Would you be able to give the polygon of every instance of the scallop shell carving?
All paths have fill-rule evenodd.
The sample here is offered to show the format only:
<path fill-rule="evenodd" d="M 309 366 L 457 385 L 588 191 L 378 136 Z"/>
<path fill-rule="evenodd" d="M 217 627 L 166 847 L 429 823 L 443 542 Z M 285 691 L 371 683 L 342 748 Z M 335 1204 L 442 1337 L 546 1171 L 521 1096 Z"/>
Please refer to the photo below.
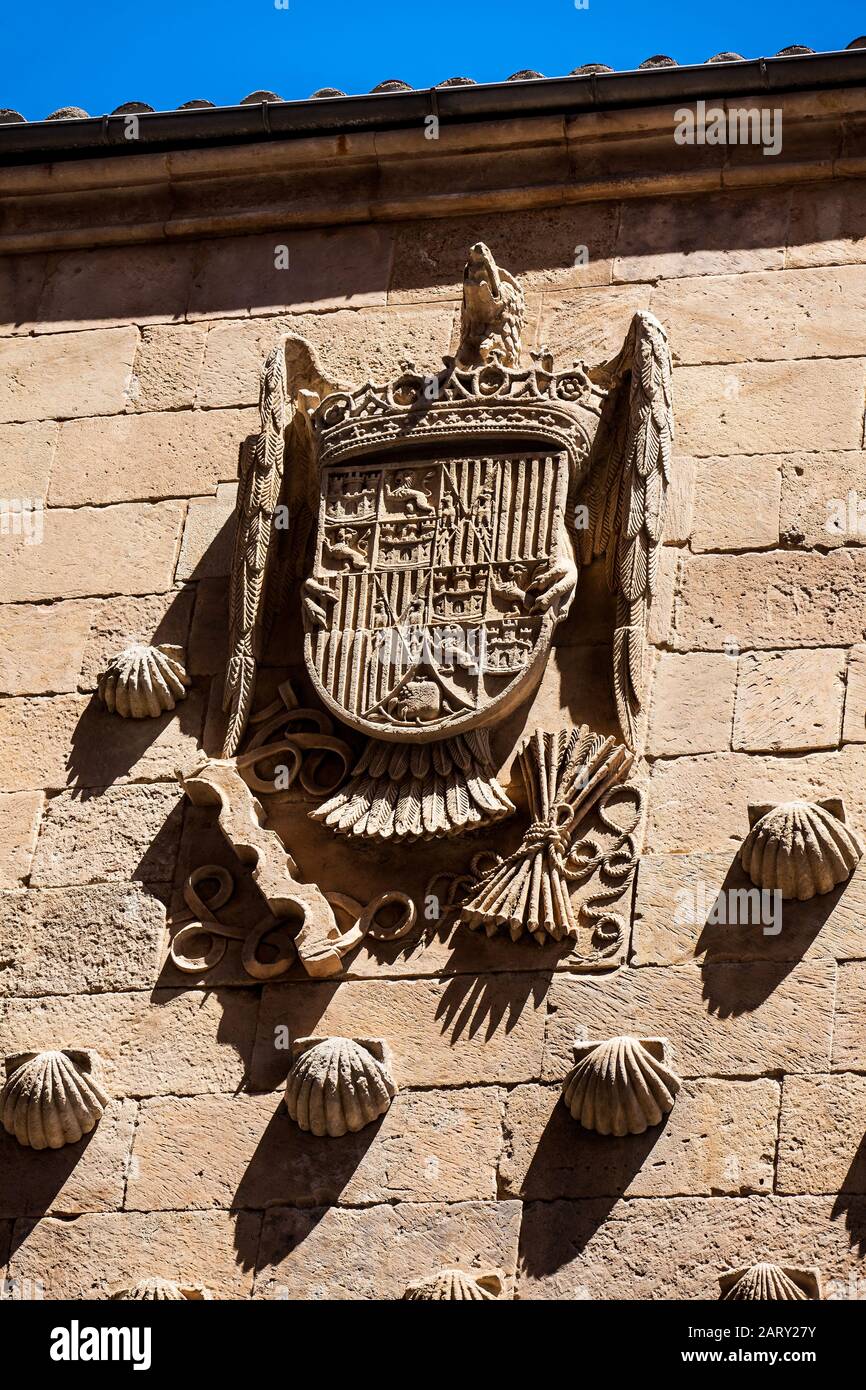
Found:
<path fill-rule="evenodd" d="M 862 856 L 863 845 L 841 818 L 822 805 L 803 801 L 791 801 L 769 809 L 754 824 L 740 850 L 741 865 L 751 880 L 758 888 L 779 891 L 783 899 L 807 900 L 830 891 L 848 879 Z"/>
<path fill-rule="evenodd" d="M 98 695 L 109 711 L 125 718 L 154 718 L 166 711 L 174 709 L 177 702 L 185 698 L 190 681 L 182 662 L 182 651 L 179 647 L 134 644 L 113 658 L 99 680 Z"/>
<path fill-rule="evenodd" d="M 140 1280 L 132 1286 L 111 1294 L 113 1301 L 212 1301 L 212 1294 L 200 1285 L 180 1285 L 172 1281 L 159 1277 L 151 1277 Z"/>
<path fill-rule="evenodd" d="M 503 1297 L 504 1277 L 500 1271 L 468 1272 L 454 1268 L 442 1268 L 434 1274 L 410 1283 L 403 1296 L 404 1300 L 413 1301 L 463 1300 L 499 1300 Z"/>
<path fill-rule="evenodd" d="M 378 1040 L 332 1037 L 298 1039 L 293 1046 L 294 1061 L 287 1080 L 285 1101 L 289 1114 L 301 1129 L 317 1136 L 340 1137 L 349 1132 L 357 1132 L 386 1113 L 397 1090 L 390 1072 L 384 1043 Z"/>
<path fill-rule="evenodd" d="M 800 1269 L 780 1266 L 767 1262 L 759 1262 L 749 1267 L 728 1271 L 719 1277 L 721 1300 L 796 1301 L 819 1300 L 821 1296 L 820 1279 L 817 1269 Z"/>
<path fill-rule="evenodd" d="M 29 1053 L 6 1059 L 7 1079 L 0 1094 L 0 1118 L 6 1131 L 15 1136 L 21 1144 L 37 1150 L 56 1149 L 76 1142 L 95 1128 L 110 1100 L 92 1072 L 95 1055 L 87 1051 L 55 1050 L 36 1054 Z"/>
<path fill-rule="evenodd" d="M 629 1035 L 607 1040 L 574 1044 L 575 1064 L 563 1083 L 563 1099 L 571 1114 L 582 1126 L 603 1135 L 621 1136 L 644 1133 L 649 1126 L 658 1124 L 672 1108 L 681 1083 L 680 1079 L 665 1063 L 667 1043 L 663 1038 L 638 1039 Z"/>

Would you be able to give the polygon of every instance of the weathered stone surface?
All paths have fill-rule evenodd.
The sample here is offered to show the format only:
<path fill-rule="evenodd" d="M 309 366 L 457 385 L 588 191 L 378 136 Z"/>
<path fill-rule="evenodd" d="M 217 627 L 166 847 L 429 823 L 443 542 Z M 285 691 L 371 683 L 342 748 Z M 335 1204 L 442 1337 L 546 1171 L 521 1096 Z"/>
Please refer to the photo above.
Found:
<path fill-rule="evenodd" d="M 352 1206 L 386 1202 L 493 1200 L 497 1196 L 496 1169 L 501 1143 L 501 1119 L 505 1094 L 496 1087 L 451 1091 L 399 1092 L 381 1123 L 333 1142 L 304 1133 L 289 1118 L 281 1094 L 262 1096 L 208 1096 L 145 1102 L 137 1129 L 126 1204 L 128 1209 L 265 1208 L 278 1203 L 303 1207 L 336 1204 Z"/>
<path fill-rule="evenodd" d="M 183 799 L 179 788 L 171 783 L 98 789 L 83 798 L 64 792 L 49 802 L 42 824 L 39 843 L 31 875 L 31 887 L 47 887 L 115 881 L 172 882 L 183 816 Z"/>
<path fill-rule="evenodd" d="M 576 288 L 609 283 L 618 207 L 612 203 L 587 203 L 577 206 L 520 212 L 477 215 L 470 221 L 461 217 L 409 224 L 397 228 L 389 303 L 421 302 L 436 298 L 459 300 L 462 293 L 463 270 L 469 246 L 479 239 L 489 245 L 501 262 L 517 275 L 526 289 Z"/>
<path fill-rule="evenodd" d="M 101 674 L 114 655 L 137 642 L 176 645 L 186 649 L 195 596 L 191 588 L 146 596 L 122 596 L 105 599 L 93 605 L 93 622 L 85 650 L 79 685 L 82 690 L 95 690 Z"/>
<path fill-rule="evenodd" d="M 857 357 L 862 353 L 862 322 L 866 305 L 866 266 L 853 265 L 835 268 L 689 278 L 668 282 L 653 292 L 652 311 L 668 329 L 675 361 L 684 364 L 773 360 L 790 358 Z"/>
<path fill-rule="evenodd" d="M 765 269 L 781 269 L 785 263 L 785 245 L 789 194 L 764 191 L 760 199 L 732 193 L 683 198 L 630 200 L 623 203 L 613 273 L 613 280 L 654 280 L 668 277 L 719 275 Z"/>
<path fill-rule="evenodd" d="M 752 1197 L 637 1199 L 611 1205 L 610 1199 L 532 1204 L 525 1206 L 521 1237 L 520 1299 L 553 1299 L 718 1300 L 718 1272 L 781 1256 L 792 1265 L 820 1268 L 826 1285 L 832 1280 L 847 1288 L 848 1275 L 857 1276 L 861 1270 L 859 1250 L 851 1234 L 862 1231 L 866 1214 L 866 1202 L 852 1199 L 843 1220 L 829 1198 L 788 1198 L 765 1195 Z"/>
<path fill-rule="evenodd" d="M 0 795 L 0 890 L 17 888 L 29 872 L 33 854 L 36 846 L 38 828 L 44 802 L 44 794 L 38 790 Z"/>
<path fill-rule="evenodd" d="M 37 314 L 38 303 L 45 275 L 47 256 L 38 254 L 3 257 L 0 263 L 0 333 L 6 335 L 30 331 Z"/>
<path fill-rule="evenodd" d="M 846 452 L 799 453 L 783 459 L 780 524 L 782 538 L 787 544 L 826 548 L 866 544 L 866 453 L 853 450 Z"/>
<path fill-rule="evenodd" d="M 841 1071 L 866 1071 L 866 962 L 859 961 L 841 963 L 838 969 L 835 1024 L 833 1040 L 833 1069 Z"/>
<path fill-rule="evenodd" d="M 85 645 L 96 605 L 83 599 L 47 605 L 35 604 L 4 605 L 0 612 L 5 640 L 0 648 L 0 693 L 10 695 L 45 694 L 70 692 L 76 690 Z"/>
<path fill-rule="evenodd" d="M 128 392 L 129 409 L 135 411 L 178 410 L 193 406 L 202 365 L 207 331 L 207 325 L 185 324 L 176 326 L 156 326 L 143 328 Z"/>
<path fill-rule="evenodd" d="M 859 263 L 866 261 L 866 193 L 861 180 L 835 181 L 822 189 L 820 197 L 816 197 L 813 188 L 795 188 L 792 195 L 789 240 L 786 263 L 790 266 L 804 266 Z"/>
<path fill-rule="evenodd" d="M 234 514 L 238 485 L 231 483 L 220 483 L 213 497 L 195 498 L 190 501 L 184 526 L 183 539 L 176 575 L 179 581 L 224 576 L 230 573 L 235 530 Z"/>
<path fill-rule="evenodd" d="M 118 781 L 174 780 L 177 767 L 187 765 L 199 746 L 203 712 L 203 703 L 195 691 L 175 709 L 154 720 L 121 720 L 92 698 L 68 695 L 45 699 L 9 699 L 0 701 L 0 739 L 10 751 L 0 772 L 0 791 L 104 787 Z"/>
<path fill-rule="evenodd" d="M 401 1298 L 407 1283 L 445 1265 L 481 1269 L 499 1268 L 506 1274 L 510 1291 L 516 1259 L 521 1207 L 516 1201 L 478 1203 L 375 1205 L 359 1211 L 336 1208 L 303 1211 L 277 1208 L 266 1212 L 257 1262 L 255 1293 L 256 1298 L 381 1300 Z"/>
<path fill-rule="evenodd" d="M 721 851 L 738 847 L 748 831 L 747 805 L 778 803 L 791 799 L 818 800 L 841 796 L 845 802 L 848 816 L 855 829 L 866 826 L 866 755 L 862 746 L 850 745 L 838 751 L 805 755 L 800 758 L 757 756 L 741 753 L 687 757 L 655 763 L 651 774 L 646 849 L 651 852 Z"/>
<path fill-rule="evenodd" d="M 694 551 L 754 550 L 778 546 L 781 481 L 777 457 L 756 457 L 702 458 L 697 464 L 691 546 Z"/>
<path fill-rule="evenodd" d="M 780 1086 L 774 1081 L 735 1082 L 710 1080 L 685 1082 L 666 1121 L 643 1134 L 618 1139 L 586 1131 L 570 1115 L 558 1086 L 520 1086 L 509 1092 L 505 1118 L 506 1145 L 500 1168 L 501 1195 L 533 1200 L 605 1196 L 651 1196 L 745 1194 L 772 1190 Z"/>
<path fill-rule="evenodd" d="M 110 419 L 69 420 L 62 426 L 51 480 L 50 505 L 59 507 L 181 497 L 212 492 L 218 482 L 237 478 L 240 443 L 258 429 L 258 414 L 253 411 L 192 411 L 186 410 L 119 416 Z"/>
<path fill-rule="evenodd" d="M 656 755 L 708 752 L 726 749 L 730 744 L 737 670 L 736 662 L 722 652 L 686 654 L 662 653 L 654 676 L 647 752 Z"/>
<path fill-rule="evenodd" d="M 732 744 L 735 748 L 761 752 L 792 751 L 837 747 L 840 742 L 847 652 L 832 647 L 795 651 L 746 652 L 740 657 Z"/>
<path fill-rule="evenodd" d="M 326 315 L 283 315 L 273 319 L 213 324 L 209 332 L 197 402 L 197 406 L 253 405 L 258 399 L 260 369 L 269 350 L 288 334 L 303 337 L 315 347 L 330 378 L 354 385 L 370 380 L 384 382 L 399 374 L 401 361 L 412 357 L 420 370 L 435 373 L 440 369 L 442 355 L 449 348 L 457 307 L 437 304 L 424 307 L 355 311 L 340 310 Z"/>
<path fill-rule="evenodd" d="M 133 885 L 96 885 L 86 888 L 14 892 L 0 894 L 3 948 L 0 993 L 9 996 L 67 995 L 87 991 L 150 989 L 157 977 L 165 927 L 165 909 L 161 899 Z"/>
<path fill-rule="evenodd" d="M 0 1130 L 0 1213 L 7 1217 L 40 1217 L 45 1213 L 77 1214 L 83 1212 L 112 1211 L 122 1207 L 127 1163 L 135 1125 L 137 1107 L 132 1100 L 109 1104 L 94 1131 L 79 1142 L 57 1150 L 34 1151 L 19 1144 L 14 1137 Z"/>
<path fill-rule="evenodd" d="M 0 422 L 24 421 L 112 414 L 123 410 L 138 339 L 138 330 L 130 327 L 33 337 L 3 339 L 0 343 Z"/>
<path fill-rule="evenodd" d="M 632 947 L 632 963 L 637 966 L 682 964 L 701 956 L 705 963 L 744 960 L 794 961 L 815 956 L 841 960 L 862 956 L 866 942 L 866 864 L 861 862 L 848 883 L 827 894 L 805 902 L 774 902 L 771 897 L 762 897 L 744 874 L 733 846 L 724 853 L 643 855 L 638 869 Z"/>
<path fill-rule="evenodd" d="M 37 331 L 47 332 L 74 331 L 132 323 L 169 322 L 182 319 L 189 295 L 195 249 L 190 243 L 171 243 L 112 248 L 108 247 L 71 251 L 48 258 L 45 281 L 39 303 Z"/>
<path fill-rule="evenodd" d="M 278 1026 L 288 1027 L 291 1038 L 309 1036 L 380 1037 L 392 1050 L 392 1074 L 400 1087 L 518 1082 L 538 1076 L 544 1035 L 545 1013 L 544 995 L 548 976 L 528 974 L 499 974 L 479 982 L 470 976 L 457 976 L 448 981 L 352 981 L 304 985 L 268 986 L 263 992 L 252 1077 L 256 1089 L 270 1089 L 283 1082 L 289 1065 L 287 1052 L 276 1047 Z"/>
<path fill-rule="evenodd" d="M 843 743 L 866 743 L 866 645 L 858 644 L 850 649 L 848 662 L 842 737 Z"/>
<path fill-rule="evenodd" d="M 758 443 L 762 453 L 793 451 L 812 448 L 817 439 L 825 449 L 859 449 L 862 441 L 862 406 L 866 365 L 852 358 L 828 361 L 764 362 L 717 366 L 679 366 L 674 373 L 678 444 L 683 451 L 699 456 L 750 453 Z"/>
<path fill-rule="evenodd" d="M 786 553 L 688 557 L 685 561 L 677 615 L 675 645 L 681 649 L 729 649 L 733 646 L 765 648 L 847 645 L 862 639 L 866 618 L 866 560 L 862 552 L 846 550 L 827 555 Z"/>
<path fill-rule="evenodd" d="M 153 979 L 139 992 L 0 999 L 0 1054 L 86 1044 L 99 1053 L 105 1087 L 112 1096 L 196 1095 L 205 1092 L 235 1092 L 243 1083 L 254 1036 L 258 1001 L 254 992 L 247 990 L 206 991 L 150 989 Z"/>
<path fill-rule="evenodd" d="M 167 589 L 171 585 L 178 537 L 183 517 L 183 506 L 176 501 L 151 504 L 130 504 L 99 508 L 49 509 L 43 516 L 44 537 L 41 544 L 28 544 L 26 536 L 11 537 L 0 553 L 0 589 L 8 602 L 114 594 L 146 594 Z"/>
<path fill-rule="evenodd" d="M 290 308 L 297 312 L 385 304 L 392 252 L 392 231 L 385 225 L 370 225 L 330 229 L 318 229 L 214 240 L 207 244 L 194 278 L 188 317 L 192 319 L 254 314 L 274 314 Z"/>
<path fill-rule="evenodd" d="M 7 499 L 18 498 L 47 498 L 51 468 L 60 427 L 52 421 L 40 421 L 21 425 L 0 425 L 0 497 Z"/>
<path fill-rule="evenodd" d="M 224 671 L 228 656 L 229 576 L 202 579 L 196 583 L 195 605 L 187 655 L 187 670 L 190 675 L 211 674 Z"/>
<path fill-rule="evenodd" d="M 49 1217 L 38 1222 L 20 1220 L 14 1228 L 10 1278 L 42 1280 L 45 1299 L 105 1299 L 115 1290 L 155 1273 L 185 1285 L 203 1284 L 216 1298 L 237 1299 L 249 1296 L 253 1263 L 261 1222 L 259 1213 L 183 1212 L 145 1214 L 119 1213 L 87 1214 L 72 1222 Z"/>
<path fill-rule="evenodd" d="M 789 964 L 756 962 L 637 970 L 629 969 L 603 979 L 556 974 L 551 985 L 543 1078 L 561 1082 L 573 1061 L 572 1046 L 575 1039 L 605 1038 L 624 1034 L 667 1037 L 671 1042 L 673 1066 L 682 1076 L 751 1076 L 779 1071 L 818 1071 L 828 1065 L 832 1027 L 834 971 L 831 961 L 813 961 L 791 970 Z"/>
<path fill-rule="evenodd" d="M 666 496 L 664 539 L 666 544 L 687 544 L 692 533 L 697 469 L 697 461 L 689 456 L 674 454 L 671 466 L 671 475 Z"/>
<path fill-rule="evenodd" d="M 545 295 L 537 336 L 539 342 L 548 345 L 560 362 L 560 370 L 569 366 L 575 357 L 583 359 L 590 366 L 615 357 L 623 346 L 634 312 L 650 308 L 650 291 L 643 285 L 637 286 L 575 290 Z"/>
<path fill-rule="evenodd" d="M 659 555 L 655 591 L 650 607 L 647 632 L 649 643 L 663 644 L 669 641 L 675 610 L 675 598 L 679 586 L 682 551 L 671 546 L 664 546 Z"/>
<path fill-rule="evenodd" d="M 783 1084 L 779 1139 L 777 1190 L 784 1193 L 866 1193 L 866 1150 L 863 1139 L 866 1128 L 866 1075 L 838 1074 L 786 1077 Z"/>

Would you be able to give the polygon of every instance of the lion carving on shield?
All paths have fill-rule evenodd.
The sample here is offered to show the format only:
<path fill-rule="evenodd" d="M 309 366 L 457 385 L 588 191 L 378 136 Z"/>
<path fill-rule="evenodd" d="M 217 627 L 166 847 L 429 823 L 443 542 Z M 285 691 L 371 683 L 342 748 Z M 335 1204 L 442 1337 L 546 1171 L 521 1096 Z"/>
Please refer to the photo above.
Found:
<path fill-rule="evenodd" d="M 236 754 L 249 718 L 263 641 L 299 580 L 305 664 L 316 694 L 328 713 L 368 740 L 347 781 L 310 815 L 340 834 L 403 841 L 452 835 L 498 820 L 514 808 L 495 774 L 489 739 L 492 727 L 532 694 L 544 671 L 555 629 L 570 610 L 581 566 L 602 555 L 616 600 L 612 680 L 624 741 L 634 749 L 643 694 L 647 620 L 655 586 L 673 438 L 670 356 L 664 329 L 648 312 L 635 313 L 622 349 L 613 360 L 590 369 L 579 361 L 558 372 L 545 348 L 531 355 L 531 366 L 519 366 L 525 306 L 521 287 L 480 242 L 471 248 L 465 271 L 460 346 L 439 372 L 425 375 L 408 362 L 390 383 L 334 390 L 305 345 L 294 339 L 272 350 L 261 373 L 261 428 L 242 465 L 230 594 L 230 655 L 225 682 L 226 758 Z"/>

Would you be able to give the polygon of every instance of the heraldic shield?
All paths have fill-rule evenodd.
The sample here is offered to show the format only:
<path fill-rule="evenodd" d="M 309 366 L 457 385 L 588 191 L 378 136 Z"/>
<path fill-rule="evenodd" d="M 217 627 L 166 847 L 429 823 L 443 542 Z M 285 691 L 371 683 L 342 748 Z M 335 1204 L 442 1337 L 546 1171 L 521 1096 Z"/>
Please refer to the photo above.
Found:
<path fill-rule="evenodd" d="M 554 625 L 554 613 L 538 611 L 534 583 L 557 556 L 568 488 L 568 461 L 566 453 L 525 449 L 518 453 L 490 452 L 411 459 L 402 454 L 365 463 L 324 465 L 321 470 L 321 497 L 313 574 L 327 619 L 306 636 L 306 660 L 323 702 L 346 724 L 381 740 L 428 742 L 492 723 L 525 698 L 544 669 Z"/>

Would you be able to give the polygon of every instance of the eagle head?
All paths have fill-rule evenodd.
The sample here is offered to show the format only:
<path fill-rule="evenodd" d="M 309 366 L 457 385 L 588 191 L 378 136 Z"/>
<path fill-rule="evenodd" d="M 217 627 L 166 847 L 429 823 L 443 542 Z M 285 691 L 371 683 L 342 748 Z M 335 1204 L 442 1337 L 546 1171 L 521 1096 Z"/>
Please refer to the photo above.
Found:
<path fill-rule="evenodd" d="M 507 367 L 517 366 L 520 350 L 520 337 L 525 314 L 525 303 L 522 289 L 512 275 L 498 267 L 488 247 L 482 242 L 477 242 L 470 248 L 464 271 L 460 347 L 457 361 L 464 367 L 478 366 L 492 359 L 499 360 Z"/>

